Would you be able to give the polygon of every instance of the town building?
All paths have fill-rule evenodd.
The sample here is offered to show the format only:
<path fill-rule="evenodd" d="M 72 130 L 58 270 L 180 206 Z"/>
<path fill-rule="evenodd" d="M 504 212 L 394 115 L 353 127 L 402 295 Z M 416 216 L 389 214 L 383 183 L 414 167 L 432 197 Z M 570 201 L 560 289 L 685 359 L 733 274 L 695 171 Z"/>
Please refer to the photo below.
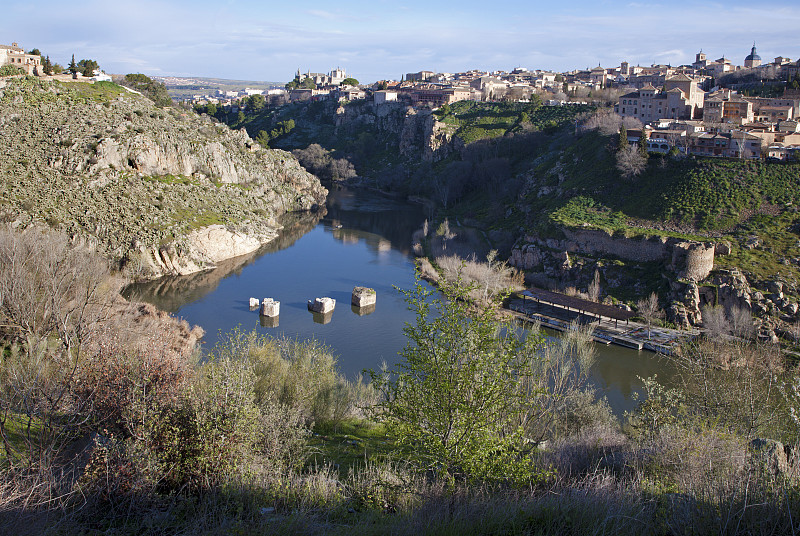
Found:
<path fill-rule="evenodd" d="M 744 68 L 752 68 L 759 67 L 762 62 L 761 57 L 757 53 L 755 43 L 754 43 L 750 53 L 744 60 Z"/>
<path fill-rule="evenodd" d="M 0 45 L 0 66 L 11 65 L 21 68 L 29 75 L 43 75 L 41 64 L 41 56 L 34 54 L 28 54 L 15 42 L 10 46 L 4 45 Z"/>
<path fill-rule="evenodd" d="M 405 75 L 405 80 L 415 82 L 423 82 L 431 80 L 436 74 L 432 71 L 421 71 L 416 73 L 409 73 Z"/>
<path fill-rule="evenodd" d="M 753 104 L 734 92 L 729 90 L 722 90 L 713 94 L 705 99 L 703 120 L 707 123 L 734 123 L 740 125 L 754 122 Z"/>
<path fill-rule="evenodd" d="M 346 71 L 337 67 L 328 74 L 320 73 L 313 73 L 308 71 L 304 74 L 298 69 L 295 76 L 294 81 L 298 83 L 302 82 L 305 78 L 310 78 L 318 88 L 329 86 L 339 86 L 347 77 Z"/>
<path fill-rule="evenodd" d="M 441 106 L 445 104 L 451 104 L 458 101 L 464 100 L 468 100 L 472 98 L 472 92 L 470 88 L 459 88 L 455 87 L 451 88 L 422 87 L 413 89 L 410 91 L 412 102 L 419 104 L 428 104 L 435 107 Z"/>
<path fill-rule="evenodd" d="M 637 91 L 626 94 L 619 98 L 618 103 L 615 107 L 615 112 L 623 117 L 632 117 L 646 123 L 662 119 L 694 119 L 699 116 L 704 104 L 704 92 L 698 88 L 696 81 L 685 75 L 681 74 L 669 78 L 664 81 L 663 90 L 656 89 L 653 85 L 647 84 Z"/>
<path fill-rule="evenodd" d="M 373 95 L 375 104 L 383 104 L 389 102 L 396 102 L 398 99 L 398 94 L 396 91 L 380 90 L 374 92 Z"/>

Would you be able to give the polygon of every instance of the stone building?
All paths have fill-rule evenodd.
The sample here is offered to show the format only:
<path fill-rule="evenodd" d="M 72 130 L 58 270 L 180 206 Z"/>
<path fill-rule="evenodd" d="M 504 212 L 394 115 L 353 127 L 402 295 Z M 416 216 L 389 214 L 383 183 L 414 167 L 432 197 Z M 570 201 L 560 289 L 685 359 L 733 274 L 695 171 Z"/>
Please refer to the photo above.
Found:
<path fill-rule="evenodd" d="M 309 71 L 303 75 L 299 68 L 297 71 L 294 80 L 299 83 L 306 78 L 310 78 L 319 89 L 326 86 L 339 86 L 347 77 L 346 71 L 337 67 L 328 74 L 320 73 L 313 73 Z"/>
<path fill-rule="evenodd" d="M 411 92 L 412 101 L 419 103 L 429 103 L 434 106 L 441 106 L 445 104 L 449 104 L 463 100 L 469 100 L 472 96 L 472 91 L 468 88 L 416 88 Z"/>
<path fill-rule="evenodd" d="M 0 45 L 0 66 L 10 64 L 25 70 L 28 75 L 39 75 L 43 74 L 41 64 L 41 56 L 33 54 L 27 54 L 15 41 L 11 46 L 4 45 Z"/>
<path fill-rule="evenodd" d="M 652 84 L 647 84 L 637 91 L 626 94 L 619 98 L 618 103 L 615 107 L 615 112 L 624 117 L 633 117 L 645 123 L 662 119 L 694 119 L 700 115 L 700 111 L 704 105 L 704 92 L 698 88 L 696 81 L 683 74 L 668 77 L 664 82 L 663 89 L 656 89 Z"/>
<path fill-rule="evenodd" d="M 745 58 L 744 63 L 744 68 L 753 68 L 757 67 L 761 65 L 762 61 L 760 57 L 757 53 L 755 43 L 754 43 L 750 54 Z"/>
<path fill-rule="evenodd" d="M 753 103 L 749 101 L 729 90 L 722 90 L 705 99 L 704 112 L 704 122 L 709 123 L 733 123 L 741 125 L 753 122 L 754 118 Z"/>

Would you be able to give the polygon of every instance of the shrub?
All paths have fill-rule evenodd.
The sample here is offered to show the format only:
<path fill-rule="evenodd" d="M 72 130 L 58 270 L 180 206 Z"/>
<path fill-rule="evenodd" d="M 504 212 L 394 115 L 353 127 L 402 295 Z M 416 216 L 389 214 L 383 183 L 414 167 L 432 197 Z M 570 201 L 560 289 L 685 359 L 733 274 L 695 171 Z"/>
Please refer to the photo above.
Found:
<path fill-rule="evenodd" d="M 523 423 L 527 404 L 532 394 L 529 381 L 537 373 L 532 363 L 533 350 L 540 339 L 532 335 L 524 341 L 508 326 L 502 326 L 490 304 L 469 312 L 464 302 L 470 289 L 460 287 L 458 282 L 439 282 L 444 298 L 433 298 L 433 292 L 418 284 L 413 290 L 404 291 L 408 305 L 416 314 L 416 323 L 404 328 L 409 341 L 402 353 L 403 361 L 392 370 L 371 375 L 382 398 L 374 411 L 399 444 L 407 448 L 418 462 L 446 477 L 527 482 L 534 477 L 534 471 L 523 445 Z"/>
<path fill-rule="evenodd" d="M 336 358 L 330 349 L 316 340 L 302 341 L 285 338 L 276 339 L 259 335 L 255 332 L 247 333 L 235 330 L 211 351 L 212 358 L 232 358 L 246 360 L 254 373 L 254 395 L 258 403 L 273 400 L 298 410 L 308 423 L 338 422 L 347 417 L 362 415 L 362 408 L 369 405 L 373 396 L 369 388 L 365 386 L 360 377 L 350 382 L 338 373 Z"/>
<path fill-rule="evenodd" d="M 26 74 L 25 70 L 17 66 L 12 65 L 3 65 L 0 69 L 0 77 L 8 76 L 21 75 Z"/>

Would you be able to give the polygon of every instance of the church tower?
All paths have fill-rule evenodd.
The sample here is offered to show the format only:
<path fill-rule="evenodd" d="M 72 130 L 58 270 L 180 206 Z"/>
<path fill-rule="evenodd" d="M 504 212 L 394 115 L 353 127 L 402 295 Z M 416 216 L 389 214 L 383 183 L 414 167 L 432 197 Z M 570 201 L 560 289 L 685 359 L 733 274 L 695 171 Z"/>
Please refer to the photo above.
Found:
<path fill-rule="evenodd" d="M 750 54 L 745 58 L 744 63 L 744 68 L 752 68 L 757 67 L 761 65 L 762 61 L 756 50 L 755 41 L 754 43 Z"/>

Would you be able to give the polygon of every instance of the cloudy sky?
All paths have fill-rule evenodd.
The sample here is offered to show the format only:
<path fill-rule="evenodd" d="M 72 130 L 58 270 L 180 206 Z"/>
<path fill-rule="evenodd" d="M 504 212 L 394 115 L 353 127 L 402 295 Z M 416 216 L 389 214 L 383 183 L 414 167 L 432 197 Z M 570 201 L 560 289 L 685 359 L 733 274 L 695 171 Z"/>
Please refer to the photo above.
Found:
<path fill-rule="evenodd" d="M 338 65 L 362 82 L 398 78 L 404 73 L 425 70 L 453 72 L 471 69 L 506 70 L 518 67 L 564 70 L 598 65 L 617 66 L 624 60 L 640 65 L 690 63 L 701 47 L 712 60 L 724 55 L 740 65 L 754 40 L 764 60 L 780 55 L 796 59 L 800 54 L 797 30 L 800 26 L 799 0 L 732 0 L 718 1 L 655 0 L 624 2 L 601 0 L 546 1 L 530 0 L 464 0 L 457 2 L 382 0 L 339 2 L 301 1 L 209 0 L 100 0 L 88 1 L 38 0 L 34 2 L 13 2 L 3 7 L 0 22 L 0 45 L 16 42 L 26 49 L 37 47 L 54 61 L 66 64 L 70 57 L 96 59 L 108 73 L 141 72 L 150 75 L 188 75 L 285 82 L 292 78 L 297 68 L 325 73 Z"/>

